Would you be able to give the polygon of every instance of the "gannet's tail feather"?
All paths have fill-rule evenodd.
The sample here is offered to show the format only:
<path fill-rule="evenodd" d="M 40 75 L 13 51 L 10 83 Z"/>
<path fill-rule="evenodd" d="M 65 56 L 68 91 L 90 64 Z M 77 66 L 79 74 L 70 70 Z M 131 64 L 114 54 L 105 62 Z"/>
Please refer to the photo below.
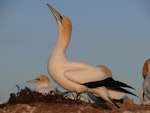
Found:
<path fill-rule="evenodd" d="M 109 77 L 110 78 L 107 78 L 103 80 L 99 81 L 95 81 L 82 84 L 83 85 L 84 85 L 89 88 L 94 88 L 104 86 L 109 89 L 115 90 L 126 93 L 131 94 L 135 96 L 136 96 L 136 95 L 129 91 L 126 91 L 128 90 L 121 88 L 123 87 L 127 87 L 128 88 L 135 89 L 130 86 L 126 84 L 119 81 L 115 81 L 113 78 Z"/>
<path fill-rule="evenodd" d="M 102 86 L 111 87 L 109 88 L 114 87 L 125 87 L 133 89 L 135 89 L 130 86 L 124 83 L 117 81 L 115 81 L 112 77 L 108 77 L 110 78 L 107 78 L 103 80 L 99 81 L 95 81 L 82 84 L 90 88 L 94 88 Z"/>
<path fill-rule="evenodd" d="M 127 93 L 135 96 L 138 97 L 137 95 L 127 90 L 120 87 L 118 88 L 114 88 L 114 90 L 118 90 L 116 91 Z"/>

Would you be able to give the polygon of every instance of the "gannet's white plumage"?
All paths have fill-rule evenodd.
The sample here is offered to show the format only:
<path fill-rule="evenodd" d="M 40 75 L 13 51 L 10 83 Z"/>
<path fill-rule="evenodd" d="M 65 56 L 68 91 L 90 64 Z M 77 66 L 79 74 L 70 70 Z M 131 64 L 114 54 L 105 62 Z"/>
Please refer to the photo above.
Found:
<path fill-rule="evenodd" d="M 133 93 L 129 92 L 121 87 L 121 86 L 128 87 L 132 88 L 131 87 L 125 84 L 118 81 L 113 80 L 109 75 L 105 74 L 101 69 L 96 66 L 91 65 L 80 62 L 76 62 L 68 60 L 65 54 L 66 49 L 68 46 L 70 39 L 72 30 L 72 26 L 71 22 L 68 17 L 65 16 L 56 11 L 51 5 L 47 4 L 48 6 L 55 18 L 58 26 L 58 37 L 55 45 L 51 53 L 48 63 L 48 71 L 53 80 L 66 90 L 79 93 L 86 92 L 90 92 L 95 94 L 101 97 L 105 100 L 111 103 L 113 103 L 111 98 L 106 88 L 107 87 L 112 88 L 115 90 L 122 90 L 124 93 L 124 91 L 134 95 Z"/>
<path fill-rule="evenodd" d="M 26 81 L 28 82 L 26 83 L 37 83 L 39 84 L 35 87 L 35 91 L 36 91 L 43 94 L 47 94 L 51 92 L 52 91 L 54 91 L 54 89 L 50 88 L 49 84 L 50 86 L 50 83 L 49 78 L 45 75 L 41 75 L 36 78 L 31 80 Z"/>
<path fill-rule="evenodd" d="M 142 75 L 144 79 L 143 84 L 143 86 L 141 90 L 140 91 L 140 98 L 141 104 L 145 105 L 150 104 L 150 59 L 146 60 L 143 66 Z"/>

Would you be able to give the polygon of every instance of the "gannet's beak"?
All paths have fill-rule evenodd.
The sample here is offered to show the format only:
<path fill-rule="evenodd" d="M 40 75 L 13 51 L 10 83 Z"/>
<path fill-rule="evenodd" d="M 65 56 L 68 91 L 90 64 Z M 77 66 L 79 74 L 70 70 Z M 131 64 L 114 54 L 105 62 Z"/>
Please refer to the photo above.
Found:
<path fill-rule="evenodd" d="M 56 20 L 56 21 L 60 21 L 62 23 L 63 16 L 57 11 L 49 4 L 48 5 L 47 3 L 48 7 L 54 16 Z"/>
<path fill-rule="evenodd" d="M 41 80 L 37 78 L 35 79 L 34 79 L 26 81 L 28 83 L 32 83 L 39 82 Z"/>

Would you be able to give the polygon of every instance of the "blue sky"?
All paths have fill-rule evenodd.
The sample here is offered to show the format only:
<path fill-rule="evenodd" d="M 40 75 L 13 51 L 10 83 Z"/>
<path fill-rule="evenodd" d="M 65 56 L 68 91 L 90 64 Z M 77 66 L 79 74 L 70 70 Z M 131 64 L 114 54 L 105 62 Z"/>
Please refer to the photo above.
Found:
<path fill-rule="evenodd" d="M 71 39 L 70 44 L 67 50 L 67 55 L 70 60 L 79 61 L 94 65 L 104 65 L 108 66 L 111 70 L 115 79 L 126 83 L 132 86 L 136 89 L 135 93 L 139 96 L 139 91 L 142 86 L 143 79 L 141 73 L 143 64 L 150 56 L 149 50 L 150 38 L 150 2 L 147 0 L 94 0 L 96 1 L 89 0 L 83 1 L 79 0 L 73 1 L 68 0 L 64 1 L 56 0 L 23 0 L 15 0 L 17 1 L 9 0 L 1 0 L 0 3 L 0 73 L 1 78 L 0 81 L 0 100 L 7 101 L 10 93 L 18 91 L 15 85 L 19 85 L 21 89 L 27 86 L 33 88 L 37 84 L 27 84 L 26 81 L 30 79 L 34 78 L 41 74 L 45 74 L 48 75 L 47 70 L 47 64 L 48 58 L 57 38 L 57 25 L 53 16 L 47 7 L 46 3 L 49 3 L 60 12 L 70 18 L 72 22 L 73 26 L 72 38 Z M 130 95 L 130 98 L 134 98 L 135 102 L 139 103 L 139 99 Z M 51 79 L 51 86 L 56 87 L 57 85 Z"/>

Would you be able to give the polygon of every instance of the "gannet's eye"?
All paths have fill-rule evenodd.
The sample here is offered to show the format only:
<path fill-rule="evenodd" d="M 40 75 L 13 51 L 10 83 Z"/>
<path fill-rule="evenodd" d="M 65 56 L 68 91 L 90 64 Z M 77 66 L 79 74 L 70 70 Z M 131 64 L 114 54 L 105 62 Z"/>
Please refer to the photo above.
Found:
<path fill-rule="evenodd" d="M 61 14 L 59 14 L 59 16 L 62 22 L 63 18 Z"/>
<path fill-rule="evenodd" d="M 40 79 L 38 77 L 36 80 L 40 81 Z"/>

